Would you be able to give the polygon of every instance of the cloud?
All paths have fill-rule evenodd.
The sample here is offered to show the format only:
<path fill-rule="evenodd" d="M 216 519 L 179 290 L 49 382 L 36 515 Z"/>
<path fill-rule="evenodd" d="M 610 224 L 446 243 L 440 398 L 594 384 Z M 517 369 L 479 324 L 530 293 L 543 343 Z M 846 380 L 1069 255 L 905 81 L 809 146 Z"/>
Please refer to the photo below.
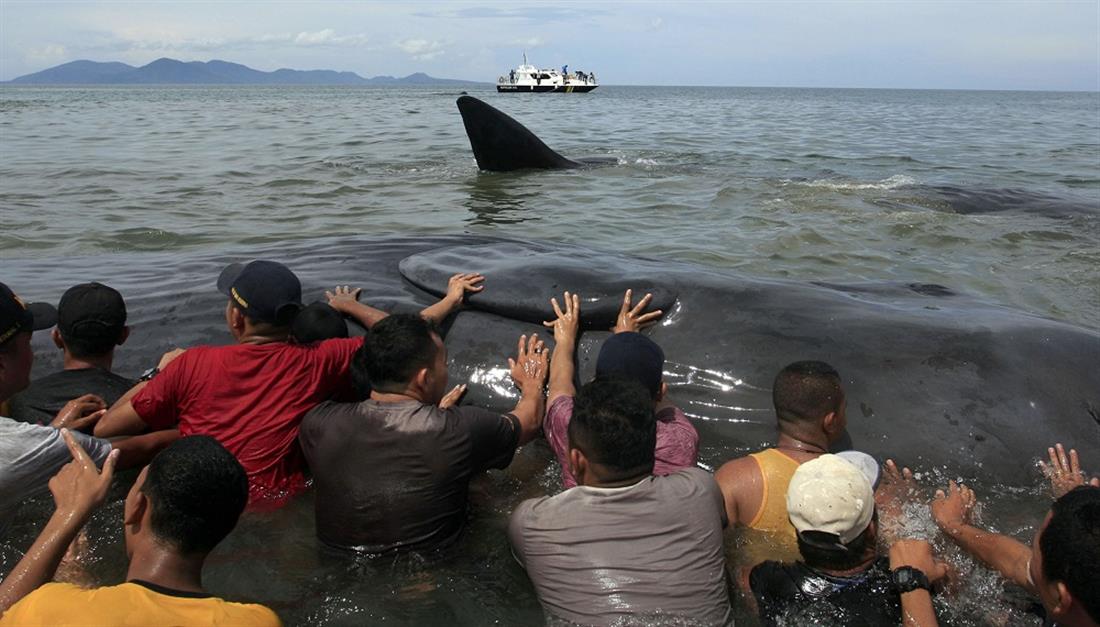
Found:
<path fill-rule="evenodd" d="M 282 49 L 289 46 L 326 48 L 357 47 L 366 45 L 369 40 L 365 34 L 338 35 L 334 29 L 323 29 L 318 31 L 285 32 L 225 38 L 209 37 L 188 37 L 168 32 L 134 35 L 127 33 L 95 33 L 82 48 L 94 51 L 127 52 L 179 52 L 183 51 L 206 52 L 269 48 Z"/>
<path fill-rule="evenodd" d="M 65 46 L 57 44 L 49 44 L 42 47 L 28 49 L 24 56 L 26 60 L 33 62 L 51 62 L 67 58 L 68 52 Z"/>
<path fill-rule="evenodd" d="M 424 39 L 407 39 L 396 43 L 397 47 L 417 60 L 430 60 L 444 54 L 443 43 L 438 41 L 432 41 Z"/>
<path fill-rule="evenodd" d="M 542 6 L 544 7 L 533 6 L 529 7 L 502 8 L 494 7 L 473 7 L 450 11 L 414 13 L 418 17 L 425 17 L 455 19 L 520 19 L 541 22 L 584 20 L 596 15 L 606 15 L 607 11 L 589 7 L 581 8 L 562 6 L 554 7 Z"/>
<path fill-rule="evenodd" d="M 510 41 L 507 45 L 515 47 L 516 46 L 523 47 L 528 49 L 533 48 L 537 48 L 546 45 L 547 41 L 542 38 L 537 36 L 524 39 L 518 39 Z"/>

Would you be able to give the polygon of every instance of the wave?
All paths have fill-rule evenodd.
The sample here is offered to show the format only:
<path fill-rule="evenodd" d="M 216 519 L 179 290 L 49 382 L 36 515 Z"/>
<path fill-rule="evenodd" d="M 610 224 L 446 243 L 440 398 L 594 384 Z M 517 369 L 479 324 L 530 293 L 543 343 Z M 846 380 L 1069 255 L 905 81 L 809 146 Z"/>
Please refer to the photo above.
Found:
<path fill-rule="evenodd" d="M 798 181 L 794 180 L 784 181 L 784 183 L 840 191 L 879 190 L 890 190 L 907 187 L 912 187 L 918 184 L 914 178 L 906 175 L 894 175 L 876 182 L 848 182 L 825 179 L 820 179 L 809 181 Z"/>

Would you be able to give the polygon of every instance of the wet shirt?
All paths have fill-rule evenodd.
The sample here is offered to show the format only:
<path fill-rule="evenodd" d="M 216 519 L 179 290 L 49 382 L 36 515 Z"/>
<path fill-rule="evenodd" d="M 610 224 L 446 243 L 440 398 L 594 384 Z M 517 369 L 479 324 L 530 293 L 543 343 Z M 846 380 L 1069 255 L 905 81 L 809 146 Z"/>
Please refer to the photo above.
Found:
<path fill-rule="evenodd" d="M 237 457 L 248 474 L 251 503 L 277 503 L 304 489 L 303 461 L 297 438 L 301 419 L 311 408 L 338 395 L 351 394 L 349 367 L 354 352 L 361 346 L 362 338 L 334 339 L 307 345 L 299 345 L 280 342 L 191 348 L 175 359 L 134 396 L 131 403 L 137 414 L 154 429 L 167 429 L 177 424 L 183 436 L 199 434 L 212 436 Z"/>
<path fill-rule="evenodd" d="M 10 409 L 11 417 L 17 420 L 37 424 L 49 424 L 67 402 L 85 394 L 94 394 L 104 399 L 109 408 L 137 382 L 100 368 L 91 367 L 81 369 L 63 370 L 32 381 L 28 388 L 13 397 L 10 401 Z"/>
<path fill-rule="evenodd" d="M 722 494 L 711 474 L 693 467 L 666 476 L 652 476 L 630 486 L 617 488 L 574 487 L 554 496 L 528 500 L 520 504 L 511 517 L 508 533 L 516 558 L 526 569 L 545 611 L 556 619 L 587 625 L 608 625 L 634 621 L 699 625 L 723 625 L 732 619 L 726 584 L 723 547 L 724 504 Z"/>
<path fill-rule="evenodd" d="M 52 427 L 29 424 L 0 416 L 0 536 L 2 536 L 21 502 L 29 498 L 48 491 L 48 481 L 73 458 L 60 432 Z M 108 441 L 74 432 L 74 436 L 97 465 L 102 465 L 112 448 Z"/>
<path fill-rule="evenodd" d="M 452 407 L 445 410 L 414 400 L 386 403 L 369 400 L 359 403 L 324 403 L 307 414 L 302 424 L 300 442 L 314 477 L 317 534 L 328 545 L 373 553 L 397 550 L 430 550 L 448 545 L 458 537 L 465 524 L 469 478 L 488 468 L 503 468 L 511 464 L 521 428 L 517 417 L 472 407 Z"/>
<path fill-rule="evenodd" d="M 66 625 L 74 626 L 171 627 L 182 625 L 197 625 L 247 627 L 278 627 L 282 623 L 273 611 L 261 605 L 228 602 L 210 595 L 176 591 L 144 582 L 132 581 L 115 586 L 87 589 L 65 583 L 48 583 L 35 590 L 14 605 L 0 617 L 0 627 L 13 626 L 28 627 Z"/>
<path fill-rule="evenodd" d="M 882 625 L 898 625 L 901 621 L 900 597 L 892 586 L 888 558 L 882 557 L 875 561 L 869 569 L 857 575 L 839 577 L 826 574 L 811 568 L 801 562 L 785 563 L 766 561 L 753 568 L 750 574 L 750 587 L 757 601 L 761 621 L 765 626 L 813 624 L 876 627 Z"/>
<path fill-rule="evenodd" d="M 666 475 L 695 465 L 698 455 L 698 432 L 679 408 L 672 406 L 663 408 L 657 415 L 657 434 L 653 475 Z M 556 456 L 561 467 L 563 488 L 575 487 L 577 483 L 569 469 L 569 455 L 568 426 L 572 416 L 574 400 L 572 396 L 558 396 L 548 408 L 543 427 L 546 439 Z"/>

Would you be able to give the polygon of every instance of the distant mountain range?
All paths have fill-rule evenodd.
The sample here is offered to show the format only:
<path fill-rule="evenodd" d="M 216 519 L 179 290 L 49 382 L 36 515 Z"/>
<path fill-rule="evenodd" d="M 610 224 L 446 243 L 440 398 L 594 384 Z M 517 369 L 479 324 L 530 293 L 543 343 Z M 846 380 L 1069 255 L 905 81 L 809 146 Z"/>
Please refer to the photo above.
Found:
<path fill-rule="evenodd" d="M 259 85 L 469 85 L 478 83 L 470 81 L 436 78 L 423 73 L 415 73 L 405 77 L 379 76 L 367 79 L 352 72 L 341 72 L 330 70 L 304 70 L 281 69 L 271 72 L 259 71 L 243 65 L 219 60 L 184 62 L 168 58 L 160 58 L 144 66 L 136 67 L 121 62 L 99 62 L 84 60 L 75 61 L 13 79 L 8 83 L 30 85 L 115 84 L 137 85 L 144 84 L 236 84 Z"/>

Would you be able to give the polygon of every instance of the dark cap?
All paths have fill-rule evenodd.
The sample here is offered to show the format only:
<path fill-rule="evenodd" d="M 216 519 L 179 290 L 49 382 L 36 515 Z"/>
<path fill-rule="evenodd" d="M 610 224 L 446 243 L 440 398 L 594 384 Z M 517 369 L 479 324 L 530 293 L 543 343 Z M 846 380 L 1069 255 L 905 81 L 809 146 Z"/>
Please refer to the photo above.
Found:
<path fill-rule="evenodd" d="M 0 344 L 6 342 L 19 332 L 45 329 L 53 326 L 57 321 L 57 312 L 52 305 L 45 303 L 26 303 L 12 292 L 6 284 L 0 283 Z"/>
<path fill-rule="evenodd" d="M 116 339 L 126 323 L 127 315 L 126 306 L 120 293 L 111 287 L 95 282 L 76 285 L 70 288 L 64 293 L 58 305 L 58 327 L 64 338 L 103 338 Z"/>
<path fill-rule="evenodd" d="M 225 268 L 218 279 L 217 286 L 220 291 L 228 296 L 245 315 L 251 320 L 288 326 L 302 306 L 301 299 L 301 284 L 295 274 L 284 265 L 273 261 L 257 260 L 247 264 L 235 263 Z"/>
<path fill-rule="evenodd" d="M 597 358 L 596 378 L 623 378 L 638 382 L 649 391 L 655 399 L 659 393 L 663 377 L 664 353 L 658 345 L 647 337 L 635 332 L 625 332 L 612 335 L 603 345 Z"/>
<path fill-rule="evenodd" d="M 302 309 L 294 319 L 291 329 L 291 335 L 295 341 L 301 344 L 306 344 L 326 339 L 350 337 L 347 324 L 342 314 L 325 302 L 315 302 Z"/>

